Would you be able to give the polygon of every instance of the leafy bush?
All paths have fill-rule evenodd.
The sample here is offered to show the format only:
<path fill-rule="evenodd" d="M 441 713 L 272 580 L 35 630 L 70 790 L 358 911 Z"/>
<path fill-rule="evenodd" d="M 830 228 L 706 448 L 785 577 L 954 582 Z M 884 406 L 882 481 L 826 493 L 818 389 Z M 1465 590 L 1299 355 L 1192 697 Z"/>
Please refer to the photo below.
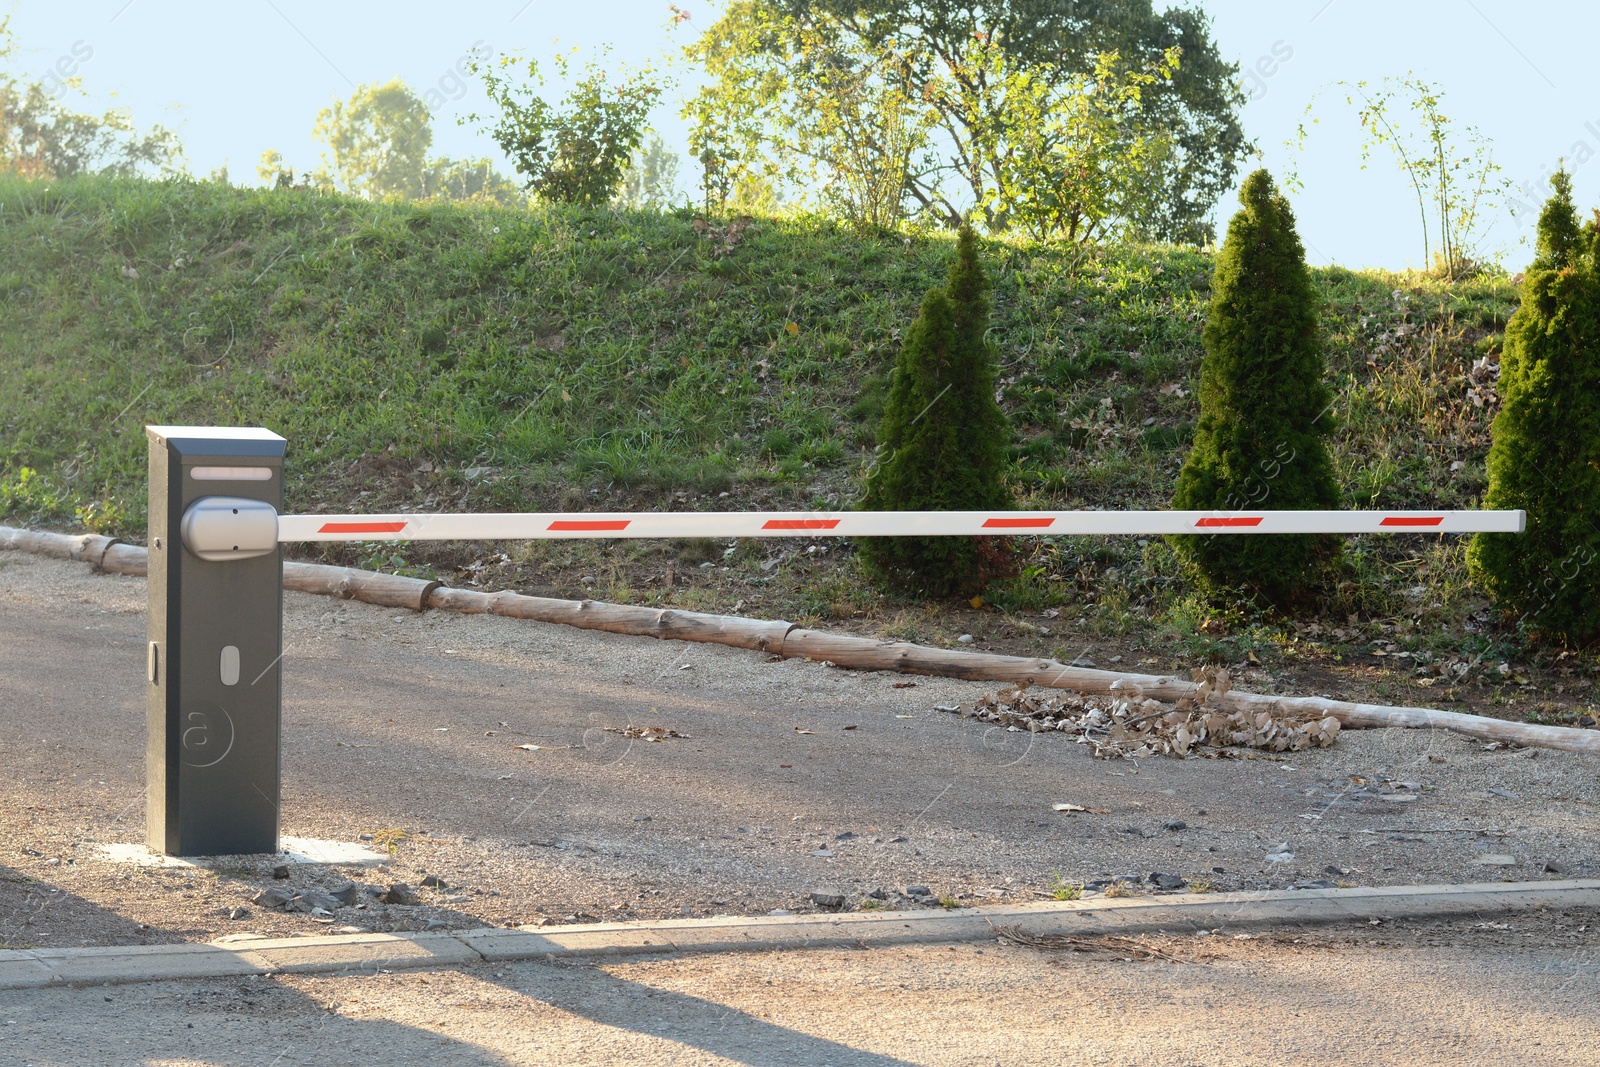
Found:
<path fill-rule="evenodd" d="M 1539 217 L 1537 258 L 1524 277 L 1521 306 L 1507 323 L 1499 384 L 1503 406 L 1492 427 L 1485 507 L 1526 509 L 1528 526 L 1524 534 L 1478 534 L 1469 548 L 1468 562 L 1471 573 L 1497 601 L 1538 632 L 1580 642 L 1600 635 L 1600 397 L 1600 269 L 1595 221 L 1580 228 L 1572 202 L 1570 176 L 1563 171 L 1551 179 L 1555 191 Z"/>
<path fill-rule="evenodd" d="M 1239 196 L 1244 208 L 1234 216 L 1216 263 L 1203 341 L 1199 394 L 1201 412 L 1192 447 L 1179 476 L 1172 507 L 1183 510 L 1324 509 L 1336 507 L 1340 496 L 1322 437 L 1329 431 L 1329 399 L 1317 326 L 1317 302 L 1290 207 L 1263 169 L 1248 177 Z M 1188 535 L 1174 538 L 1175 548 L 1195 566 L 1208 593 L 1242 586 L 1266 602 L 1281 602 L 1305 591 L 1317 561 L 1332 554 L 1338 542 L 1323 535 Z"/>
<path fill-rule="evenodd" d="M 878 463 L 868 476 L 860 506 L 864 510 L 974 510 L 1010 508 L 1013 502 L 1002 481 L 1009 426 L 994 397 L 994 367 L 985 338 L 989 317 L 988 284 L 978 258 L 976 235 L 964 227 L 945 287 L 929 290 L 899 356 L 878 437 Z M 1010 554 L 1002 540 L 965 537 L 900 537 L 863 539 L 860 556 L 870 573 L 886 584 L 943 595 L 980 589 L 988 580 L 1010 570 Z"/>
<path fill-rule="evenodd" d="M 513 83 L 514 58 L 503 56 L 494 66 L 475 62 L 472 69 L 481 77 L 491 100 L 500 108 L 500 117 L 488 131 L 529 185 L 544 200 L 593 207 L 608 204 L 618 192 L 647 131 L 649 113 L 663 90 L 660 81 L 647 69 L 611 79 L 593 60 L 584 67 L 559 110 L 533 92 L 529 85 Z M 557 55 L 555 62 L 563 82 L 572 79 L 569 56 Z M 540 86 L 545 82 L 535 60 L 526 64 L 529 81 Z"/>
<path fill-rule="evenodd" d="M 16 515 L 28 521 L 57 516 L 65 510 L 63 502 L 58 494 L 36 470 L 23 465 L 14 480 L 0 482 L 0 515 Z"/>

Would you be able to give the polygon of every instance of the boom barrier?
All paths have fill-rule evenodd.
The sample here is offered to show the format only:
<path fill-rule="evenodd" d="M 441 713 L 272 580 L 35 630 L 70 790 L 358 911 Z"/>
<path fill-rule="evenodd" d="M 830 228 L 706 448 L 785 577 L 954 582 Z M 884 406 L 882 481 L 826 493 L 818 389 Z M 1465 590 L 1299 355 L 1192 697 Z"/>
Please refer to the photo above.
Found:
<path fill-rule="evenodd" d="M 1522 511 L 1218 511 L 758 512 L 281 515 L 284 438 L 261 428 L 149 426 L 149 578 L 147 843 L 158 852 L 181 856 L 277 852 L 279 837 L 283 543 L 325 541 L 802 537 L 1075 535 L 1444 534 L 1524 531 Z"/>

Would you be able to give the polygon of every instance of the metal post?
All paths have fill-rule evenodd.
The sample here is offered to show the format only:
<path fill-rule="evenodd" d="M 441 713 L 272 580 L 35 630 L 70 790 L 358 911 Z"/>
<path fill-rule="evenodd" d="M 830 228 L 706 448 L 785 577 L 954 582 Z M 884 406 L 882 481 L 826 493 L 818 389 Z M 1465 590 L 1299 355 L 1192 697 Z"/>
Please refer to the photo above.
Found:
<path fill-rule="evenodd" d="M 282 614 L 282 562 L 277 540 L 277 512 L 281 509 L 284 438 L 259 428 L 149 426 L 149 490 L 147 843 L 155 851 L 178 856 L 277 852 L 279 832 Z"/>

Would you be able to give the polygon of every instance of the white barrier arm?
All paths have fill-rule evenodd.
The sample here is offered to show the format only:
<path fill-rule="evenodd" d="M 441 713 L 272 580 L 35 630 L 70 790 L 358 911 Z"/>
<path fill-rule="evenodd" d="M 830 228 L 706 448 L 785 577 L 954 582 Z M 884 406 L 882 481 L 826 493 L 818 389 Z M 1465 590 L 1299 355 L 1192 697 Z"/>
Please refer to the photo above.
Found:
<path fill-rule="evenodd" d="M 283 515 L 278 518 L 278 541 L 471 540 L 739 537 L 895 536 L 1032 534 L 1037 535 L 1312 534 L 1524 532 L 1525 512 L 1518 510 L 1482 511 L 1176 511 L 846 512 L 517 513 L 337 515 Z"/>

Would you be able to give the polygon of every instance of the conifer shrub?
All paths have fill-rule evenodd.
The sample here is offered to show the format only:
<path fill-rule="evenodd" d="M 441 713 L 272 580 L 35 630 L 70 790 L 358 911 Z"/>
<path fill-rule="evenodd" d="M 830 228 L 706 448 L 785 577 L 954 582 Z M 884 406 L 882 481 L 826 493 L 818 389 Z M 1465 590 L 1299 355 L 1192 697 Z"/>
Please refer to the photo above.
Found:
<path fill-rule="evenodd" d="M 1332 426 L 1317 321 L 1318 304 L 1290 207 L 1265 170 L 1256 170 L 1240 189 L 1242 208 L 1233 218 L 1215 264 L 1211 298 L 1202 337 L 1204 348 L 1198 395 L 1201 409 L 1191 449 L 1180 472 L 1172 503 L 1174 509 L 1234 512 L 1249 509 L 1332 509 L 1341 498 L 1323 439 Z M 1339 541 L 1329 536 L 1225 534 L 1174 536 L 1174 548 L 1191 564 L 1208 594 L 1240 589 L 1253 598 L 1280 605 L 1302 596 L 1312 586 L 1320 563 L 1336 555 Z"/>
<path fill-rule="evenodd" d="M 1600 265 L 1597 261 L 1597 227 L 1593 221 L 1581 228 L 1571 200 L 1571 177 L 1562 171 L 1552 178 L 1554 192 L 1540 214 L 1536 258 L 1524 276 L 1521 304 L 1507 324 L 1499 384 L 1502 407 L 1492 426 L 1485 507 L 1525 509 L 1526 533 L 1478 533 L 1469 547 L 1468 562 L 1471 575 L 1502 606 L 1538 635 L 1581 643 L 1600 636 Z"/>
<path fill-rule="evenodd" d="M 1008 424 L 994 397 L 994 365 L 984 337 L 989 323 L 988 283 L 979 260 L 976 236 L 970 228 L 963 228 L 945 286 L 928 291 L 898 357 L 878 434 L 878 455 L 859 505 L 862 510 L 1003 510 L 1014 506 L 1003 481 Z M 858 544 L 864 567 L 883 585 L 935 595 L 974 592 L 1012 570 L 1012 554 L 1004 538 L 946 537 L 864 538 Z"/>

